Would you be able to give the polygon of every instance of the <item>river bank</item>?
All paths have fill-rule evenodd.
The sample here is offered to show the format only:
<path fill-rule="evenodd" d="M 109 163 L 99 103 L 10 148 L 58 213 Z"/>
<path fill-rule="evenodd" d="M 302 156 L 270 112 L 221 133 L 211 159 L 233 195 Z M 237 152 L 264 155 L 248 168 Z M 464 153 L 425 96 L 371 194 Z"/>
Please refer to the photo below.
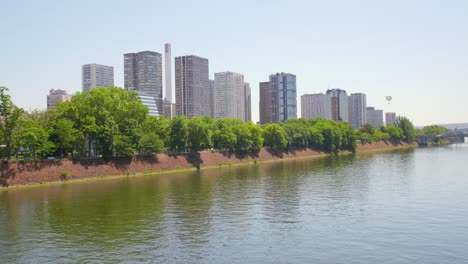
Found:
<path fill-rule="evenodd" d="M 282 152 L 273 152 L 263 149 L 255 155 L 248 155 L 230 154 L 205 150 L 197 153 L 191 153 L 175 155 L 162 154 L 147 156 L 140 156 L 132 158 L 121 158 L 108 162 L 100 159 L 73 161 L 69 160 L 40 161 L 36 162 L 3 164 L 1 168 L 2 172 L 1 185 L 8 187 L 30 185 L 38 185 L 46 183 L 69 181 L 80 181 L 92 179 L 111 178 L 126 176 L 167 173 L 190 170 L 214 168 L 220 167 L 265 162 L 269 162 L 286 159 L 309 158 L 319 158 L 330 154 L 310 149 Z M 409 144 L 405 143 L 395 144 L 381 142 L 369 144 L 358 144 L 357 148 L 357 152 L 363 152 L 389 150 L 408 148 L 415 148 L 418 144 Z"/>

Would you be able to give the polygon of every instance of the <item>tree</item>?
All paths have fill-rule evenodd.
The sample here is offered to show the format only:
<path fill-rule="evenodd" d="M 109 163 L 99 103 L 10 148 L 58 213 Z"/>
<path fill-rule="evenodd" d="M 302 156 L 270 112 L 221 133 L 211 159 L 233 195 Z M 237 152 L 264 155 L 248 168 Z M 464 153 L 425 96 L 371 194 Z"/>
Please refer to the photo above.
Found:
<path fill-rule="evenodd" d="M 310 127 L 309 130 L 309 142 L 312 147 L 319 148 L 322 146 L 324 142 L 324 138 L 320 130 L 316 127 Z"/>
<path fill-rule="evenodd" d="M 258 151 L 262 148 L 264 141 L 264 139 L 262 135 L 263 131 L 261 127 L 252 123 L 253 122 L 248 122 L 246 125 L 250 132 L 251 141 L 252 145 L 252 151 Z"/>
<path fill-rule="evenodd" d="M 219 149 L 224 150 L 235 151 L 237 144 L 237 137 L 234 131 L 234 126 L 242 123 L 241 120 L 232 119 L 226 118 L 222 118 L 215 121 L 216 126 L 216 130 L 214 134 L 214 143 L 215 147 Z"/>
<path fill-rule="evenodd" d="M 435 136 L 443 134 L 449 131 L 448 129 L 442 126 L 436 125 L 429 125 L 431 126 L 426 126 L 422 129 L 421 129 L 420 133 L 424 135 Z"/>
<path fill-rule="evenodd" d="M 394 125 L 388 124 L 385 129 L 389 136 L 391 141 L 396 142 L 401 141 L 403 138 L 403 131 L 398 127 L 392 126 Z"/>
<path fill-rule="evenodd" d="M 106 159 L 118 155 L 122 155 L 121 150 L 123 145 L 128 144 L 134 148 L 138 141 L 138 135 L 137 130 L 144 122 L 148 113 L 148 108 L 141 103 L 137 93 L 127 91 L 121 88 L 112 86 L 107 88 L 102 87 L 74 95 L 70 101 L 62 103 L 57 106 L 57 111 L 59 111 L 59 118 L 67 119 L 73 122 L 73 127 L 79 131 L 78 138 L 83 139 L 76 142 L 81 144 L 85 143 L 88 147 L 82 146 L 76 148 L 82 150 L 86 149 L 89 158 L 94 150 L 95 157 L 99 152 Z"/>
<path fill-rule="evenodd" d="M 51 137 L 55 143 L 58 151 L 62 156 L 67 154 L 68 152 L 72 152 L 79 133 L 78 130 L 73 127 L 73 122 L 69 120 L 61 118 L 62 119 L 57 120 L 53 128 L 53 131 Z"/>
<path fill-rule="evenodd" d="M 212 131 L 209 126 L 205 121 L 206 121 L 205 117 L 193 117 L 188 123 L 188 145 L 191 151 L 197 151 L 208 148 L 212 147 Z"/>
<path fill-rule="evenodd" d="M 1 145 L 5 145 L 5 148 L 2 148 L 3 155 L 9 161 L 11 156 L 12 150 L 12 137 L 19 123 L 20 118 L 23 114 L 23 110 L 15 106 L 11 100 L 11 97 L 7 93 L 9 89 L 6 87 L 0 87 L 0 118 L 1 116 L 0 125 L 0 131 L 3 138 L 2 142 L 0 142 Z"/>
<path fill-rule="evenodd" d="M 411 121 L 407 118 L 402 116 L 398 116 L 395 123 L 397 127 L 401 129 L 403 133 L 403 140 L 407 141 L 405 142 L 413 142 L 416 136 L 416 132 L 414 127 Z"/>
<path fill-rule="evenodd" d="M 27 147 L 31 152 L 34 161 L 38 156 L 43 157 L 50 154 L 54 151 L 55 145 L 49 141 L 49 134 L 47 130 L 43 127 L 36 121 L 22 118 L 19 123 L 18 127 L 15 131 L 14 140 L 16 153 L 20 147 Z"/>
<path fill-rule="evenodd" d="M 188 118 L 184 116 L 176 116 L 171 119 L 171 123 L 169 127 L 169 148 L 173 150 L 180 151 L 185 151 L 187 147 L 188 135 Z"/>
<path fill-rule="evenodd" d="M 287 146 L 287 137 L 286 133 L 284 129 L 281 125 L 277 124 L 269 124 L 267 125 L 266 125 L 263 131 L 264 143 L 265 146 L 270 148 L 274 148 L 278 150 L 285 150 Z"/>
<path fill-rule="evenodd" d="M 375 130 L 373 126 L 371 124 L 367 123 L 363 125 L 357 130 L 361 133 L 366 133 L 372 136 L 375 132 Z"/>
<path fill-rule="evenodd" d="M 373 136 L 372 136 L 374 141 L 378 142 L 379 141 L 386 141 L 390 140 L 390 135 L 387 133 L 383 132 L 380 130 L 376 130 Z"/>
<path fill-rule="evenodd" d="M 155 132 L 151 132 L 153 133 L 146 133 L 141 136 L 138 143 L 138 147 L 141 154 L 150 154 L 161 153 L 164 147 L 164 143 Z"/>
<path fill-rule="evenodd" d="M 135 153 L 136 149 L 135 145 L 132 141 L 132 139 L 130 136 L 122 135 L 115 135 L 112 142 L 113 153 L 118 157 L 132 157 Z"/>
<path fill-rule="evenodd" d="M 309 135 L 309 131 L 307 126 L 305 120 L 301 119 L 288 119 L 289 122 L 286 122 L 283 127 L 287 135 L 288 145 L 297 148 L 304 148 L 308 146 Z M 303 120 L 304 122 L 301 121 Z"/>

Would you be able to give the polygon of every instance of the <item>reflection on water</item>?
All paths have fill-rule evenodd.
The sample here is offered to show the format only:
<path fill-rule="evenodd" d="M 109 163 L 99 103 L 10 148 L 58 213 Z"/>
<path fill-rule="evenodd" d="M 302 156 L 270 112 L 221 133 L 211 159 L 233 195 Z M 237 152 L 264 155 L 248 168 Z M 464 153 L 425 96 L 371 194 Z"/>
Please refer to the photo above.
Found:
<path fill-rule="evenodd" d="M 309 263 L 313 262 L 352 263 L 398 262 L 403 263 L 459 263 L 468 261 L 467 245 L 468 225 L 465 220 L 468 216 L 466 187 L 468 183 L 467 143 L 443 147 L 380 153 L 350 155 L 311 160 L 301 159 L 247 166 L 164 175 L 139 177 L 9 191 L 0 193 L 0 257 L 4 263 L 47 262 L 53 263 L 76 262 L 126 262 L 219 263 Z"/>

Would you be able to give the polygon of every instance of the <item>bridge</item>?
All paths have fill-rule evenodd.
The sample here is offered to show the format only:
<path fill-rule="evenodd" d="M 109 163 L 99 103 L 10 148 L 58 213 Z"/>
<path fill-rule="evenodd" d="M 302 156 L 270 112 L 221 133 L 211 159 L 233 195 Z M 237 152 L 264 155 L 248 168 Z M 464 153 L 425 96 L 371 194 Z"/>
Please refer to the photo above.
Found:
<path fill-rule="evenodd" d="M 417 143 L 422 146 L 426 146 L 430 143 L 436 143 L 440 141 L 438 140 L 447 140 L 451 143 L 461 143 L 465 142 L 465 137 L 468 137 L 468 129 L 454 129 L 443 134 L 435 136 L 421 135 L 417 137 Z"/>

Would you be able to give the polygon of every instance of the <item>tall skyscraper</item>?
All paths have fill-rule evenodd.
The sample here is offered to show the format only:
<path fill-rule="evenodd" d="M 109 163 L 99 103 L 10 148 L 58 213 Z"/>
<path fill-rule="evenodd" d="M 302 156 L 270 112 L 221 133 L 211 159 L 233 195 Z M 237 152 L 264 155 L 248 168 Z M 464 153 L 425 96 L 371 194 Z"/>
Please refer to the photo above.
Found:
<path fill-rule="evenodd" d="M 49 95 L 47 95 L 47 108 L 48 110 L 53 108 L 60 102 L 68 101 L 71 100 L 72 96 L 72 95 L 63 90 L 58 90 L 52 89 L 49 91 Z"/>
<path fill-rule="evenodd" d="M 301 117 L 305 119 L 318 118 L 325 118 L 325 96 L 322 92 L 318 94 L 305 94 L 301 96 Z"/>
<path fill-rule="evenodd" d="M 325 108 L 325 118 L 330 119 L 336 121 L 345 122 L 349 122 L 348 110 L 349 112 L 348 105 L 348 97 L 345 90 L 337 89 L 330 89 L 326 91 Z"/>
<path fill-rule="evenodd" d="M 164 116 L 167 118 L 172 118 L 173 114 L 174 114 L 173 111 L 174 107 L 172 99 L 172 73 L 171 44 L 166 42 L 165 47 L 165 56 L 164 54 L 165 64 L 164 66 L 165 70 L 165 84 L 164 105 Z"/>
<path fill-rule="evenodd" d="M 383 125 L 383 111 L 381 110 L 377 110 L 373 107 L 367 107 L 366 109 L 366 113 L 367 123 L 371 124 L 374 128 L 378 128 L 379 126 Z"/>
<path fill-rule="evenodd" d="M 209 63 L 207 59 L 192 55 L 187 56 L 175 57 L 175 81 L 176 103 L 176 115 L 183 115 L 190 118 L 196 116 L 210 116 L 212 110 L 209 102 L 210 98 L 209 67 Z"/>
<path fill-rule="evenodd" d="M 272 121 L 272 112 L 271 108 L 272 104 L 271 90 L 270 83 L 268 82 L 260 82 L 259 85 L 259 107 L 260 123 L 262 124 L 271 123 Z"/>
<path fill-rule="evenodd" d="M 286 73 L 277 73 L 270 75 L 269 79 L 271 92 L 272 106 L 272 122 L 283 122 L 290 118 L 297 118 L 297 108 L 296 85 L 296 77 L 294 74 Z"/>
<path fill-rule="evenodd" d="M 136 53 L 130 53 L 124 54 L 124 83 L 125 89 L 130 91 L 132 90 L 137 92 L 142 96 L 149 96 L 154 97 L 155 101 L 157 102 L 158 112 L 161 113 L 163 103 L 162 76 L 162 55 L 159 53 L 151 51 L 144 51 Z"/>
<path fill-rule="evenodd" d="M 238 118 L 244 121 L 245 117 L 245 96 L 244 77 L 242 74 L 231 72 L 222 72 L 220 73 L 215 73 L 215 87 L 214 91 L 215 113 L 215 118 Z"/>
<path fill-rule="evenodd" d="M 108 66 L 99 64 L 86 64 L 82 66 L 82 91 L 88 91 L 94 88 L 99 87 L 106 87 L 114 85 L 114 71 L 112 66 Z"/>
<path fill-rule="evenodd" d="M 249 82 L 244 84 L 245 92 L 245 117 L 244 121 L 247 122 L 251 121 L 251 90 Z"/>
<path fill-rule="evenodd" d="M 395 125 L 396 121 L 396 113 L 392 112 L 389 112 L 385 113 L 385 121 L 386 125 L 393 124 L 391 125 Z"/>
<path fill-rule="evenodd" d="M 348 100 L 349 118 L 349 122 L 354 129 L 357 129 L 363 125 L 367 123 L 366 114 L 366 95 L 362 93 L 354 93 L 349 96 Z"/>

